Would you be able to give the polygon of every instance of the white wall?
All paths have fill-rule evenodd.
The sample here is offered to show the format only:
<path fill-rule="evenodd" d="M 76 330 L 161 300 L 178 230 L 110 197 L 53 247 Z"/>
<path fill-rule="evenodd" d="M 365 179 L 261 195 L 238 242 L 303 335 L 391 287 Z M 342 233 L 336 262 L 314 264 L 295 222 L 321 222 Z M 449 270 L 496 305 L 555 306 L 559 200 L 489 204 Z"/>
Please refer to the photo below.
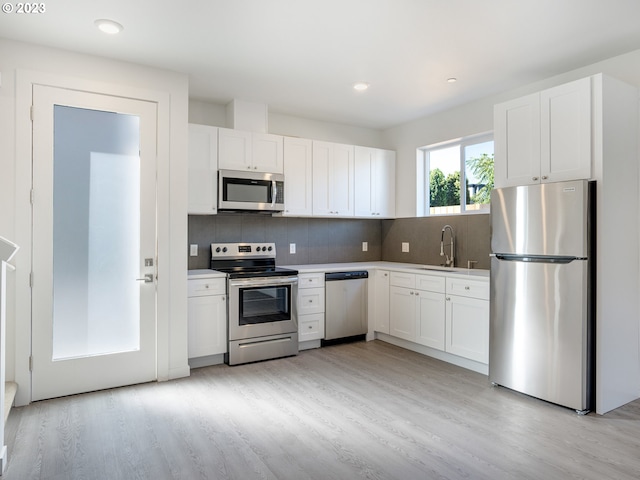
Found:
<path fill-rule="evenodd" d="M 188 98 L 188 80 L 186 75 L 90 56 L 0 39 L 0 71 L 2 82 L 0 89 L 0 200 L 0 234 L 15 241 L 22 247 L 15 259 L 15 290 L 10 293 L 15 310 L 8 323 L 9 341 L 7 378 L 16 380 L 20 384 L 16 404 L 26 404 L 30 399 L 29 386 L 28 358 L 30 351 L 30 294 L 28 276 L 31 269 L 30 244 L 30 212 L 29 195 L 31 172 L 31 123 L 29 117 L 29 107 L 31 103 L 31 83 L 35 82 L 105 92 L 156 101 L 158 105 L 158 376 L 161 380 L 188 375 L 186 323 L 186 246 L 187 242 L 186 181 Z"/>
<path fill-rule="evenodd" d="M 277 113 L 269 111 L 268 116 L 268 132 L 274 134 L 365 146 L 385 148 L 382 139 L 382 131 L 354 126 L 314 120 Z M 189 103 L 189 122 L 199 124 L 222 127 L 230 127 L 226 115 L 226 105 L 218 104 L 192 99 Z"/>
<path fill-rule="evenodd" d="M 493 104 L 511 99 L 546 88 L 598 73 L 604 73 L 636 86 L 640 87 L 640 49 L 632 52 L 556 76 L 506 92 L 423 118 L 394 127 L 384 131 L 382 141 L 387 148 L 396 150 L 397 174 L 397 201 L 396 205 L 398 217 L 416 217 L 416 184 L 416 149 L 424 146 L 493 130 Z"/>

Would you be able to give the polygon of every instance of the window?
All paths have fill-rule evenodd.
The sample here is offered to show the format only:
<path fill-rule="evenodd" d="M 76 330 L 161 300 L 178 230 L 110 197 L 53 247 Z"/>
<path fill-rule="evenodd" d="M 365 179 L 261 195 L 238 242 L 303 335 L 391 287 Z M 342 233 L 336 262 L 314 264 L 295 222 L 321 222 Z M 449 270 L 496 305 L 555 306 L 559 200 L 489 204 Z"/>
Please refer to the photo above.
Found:
<path fill-rule="evenodd" d="M 491 192 L 494 184 L 494 145 L 492 135 L 485 134 L 421 148 L 424 160 L 425 183 L 424 187 L 425 197 L 425 212 L 429 215 L 465 213 L 476 211 L 488 212 Z"/>

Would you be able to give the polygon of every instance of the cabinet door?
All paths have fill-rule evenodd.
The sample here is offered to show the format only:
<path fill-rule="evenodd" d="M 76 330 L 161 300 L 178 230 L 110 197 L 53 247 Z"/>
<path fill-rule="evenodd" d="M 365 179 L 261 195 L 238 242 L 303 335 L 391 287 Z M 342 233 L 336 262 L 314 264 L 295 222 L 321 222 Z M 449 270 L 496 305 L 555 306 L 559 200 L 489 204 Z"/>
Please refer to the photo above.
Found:
<path fill-rule="evenodd" d="M 284 156 L 285 192 L 284 198 L 285 206 L 284 215 L 301 216 L 309 216 L 313 214 L 312 205 L 312 140 L 286 137 L 284 139 Z"/>
<path fill-rule="evenodd" d="M 385 150 L 378 149 L 374 166 L 372 184 L 372 188 L 374 192 L 375 206 L 376 215 L 380 217 L 389 218 L 394 218 L 396 213 L 395 184 L 396 155 L 395 151 Z"/>
<path fill-rule="evenodd" d="M 218 159 L 218 129 L 210 126 L 191 124 L 188 127 L 189 142 L 188 163 L 188 214 L 215 214 L 217 210 L 217 181 Z"/>
<path fill-rule="evenodd" d="M 241 170 L 248 170 L 252 169 L 252 133 L 238 130 L 223 128 L 219 128 L 218 157 L 218 165 L 220 169 Z"/>
<path fill-rule="evenodd" d="M 586 78 L 572 82 L 542 91 L 540 96 L 541 108 L 541 182 L 553 182 L 580 179 L 590 179 L 591 172 L 591 78 Z"/>
<path fill-rule="evenodd" d="M 375 168 L 377 149 L 366 147 L 356 146 L 354 152 L 354 159 L 355 177 L 357 181 L 354 186 L 354 212 L 356 217 L 371 217 L 376 216 L 376 205 L 374 188 Z"/>
<path fill-rule="evenodd" d="M 489 327 L 489 301 L 453 295 L 448 295 L 446 299 L 446 343 L 445 350 L 450 353 L 464 357 L 488 365 Z"/>
<path fill-rule="evenodd" d="M 495 158 L 494 171 L 496 188 L 539 183 L 540 179 L 540 94 L 536 93 L 494 106 L 494 138 Z"/>
<path fill-rule="evenodd" d="M 415 291 L 400 287 L 390 286 L 390 335 L 411 341 L 415 341 L 416 335 L 416 302 Z"/>
<path fill-rule="evenodd" d="M 343 216 L 354 216 L 354 147 L 350 145 L 335 144 L 333 148 L 333 156 L 331 164 L 330 187 L 333 209 L 336 215 Z"/>
<path fill-rule="evenodd" d="M 323 312 L 318 314 L 302 315 L 299 316 L 299 342 L 303 342 L 313 340 L 318 340 L 324 338 L 324 330 L 325 320 Z"/>
<path fill-rule="evenodd" d="M 300 316 L 311 314 L 324 313 L 325 309 L 325 291 L 324 287 L 320 287 L 316 288 L 299 288 L 298 290 L 297 311 Z"/>
<path fill-rule="evenodd" d="M 283 137 L 278 135 L 258 133 L 252 133 L 252 168 L 256 171 L 272 173 L 284 173 L 283 148 Z"/>
<path fill-rule="evenodd" d="M 375 275 L 375 281 L 374 290 L 375 294 L 374 301 L 374 330 L 380 332 L 390 334 L 390 276 L 388 271 L 376 270 Z"/>
<path fill-rule="evenodd" d="M 354 216 L 354 147 L 350 145 L 334 144 L 336 143 L 313 141 L 313 214 L 325 216 Z"/>
<path fill-rule="evenodd" d="M 188 298 L 188 357 L 193 358 L 211 355 L 226 353 L 227 349 L 226 314 L 226 297 L 223 295 L 210 295 L 206 296 L 192 297 Z"/>
<path fill-rule="evenodd" d="M 426 291 L 415 291 L 418 304 L 418 314 L 417 323 L 416 342 L 420 344 L 440 350 L 445 350 L 445 295 L 442 293 L 438 293 Z"/>
<path fill-rule="evenodd" d="M 330 182 L 330 168 L 332 153 L 332 144 L 326 142 L 312 141 L 312 148 L 312 210 L 314 215 L 330 215 L 334 214 L 331 201 L 329 184 Z"/>

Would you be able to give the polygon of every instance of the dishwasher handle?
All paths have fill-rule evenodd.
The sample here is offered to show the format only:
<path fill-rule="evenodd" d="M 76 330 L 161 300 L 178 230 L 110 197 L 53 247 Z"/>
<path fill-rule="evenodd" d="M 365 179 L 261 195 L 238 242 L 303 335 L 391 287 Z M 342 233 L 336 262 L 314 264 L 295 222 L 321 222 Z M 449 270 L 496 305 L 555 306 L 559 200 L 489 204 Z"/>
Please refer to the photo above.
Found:
<path fill-rule="evenodd" d="M 329 272 L 325 273 L 325 281 L 336 281 L 349 280 L 364 279 L 368 278 L 368 271 L 347 271 L 345 272 Z"/>

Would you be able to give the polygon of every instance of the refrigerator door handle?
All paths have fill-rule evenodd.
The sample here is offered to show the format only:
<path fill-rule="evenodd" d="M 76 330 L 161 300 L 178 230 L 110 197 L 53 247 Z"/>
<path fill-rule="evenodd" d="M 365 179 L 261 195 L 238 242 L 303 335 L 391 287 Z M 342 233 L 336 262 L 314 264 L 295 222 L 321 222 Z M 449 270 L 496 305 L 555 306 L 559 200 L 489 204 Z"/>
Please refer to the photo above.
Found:
<path fill-rule="evenodd" d="M 491 256 L 503 261 L 522 262 L 541 263 L 568 264 L 577 260 L 587 260 L 587 257 L 563 256 L 552 256 L 554 257 L 547 256 L 525 255 L 503 254 L 491 254 Z"/>

